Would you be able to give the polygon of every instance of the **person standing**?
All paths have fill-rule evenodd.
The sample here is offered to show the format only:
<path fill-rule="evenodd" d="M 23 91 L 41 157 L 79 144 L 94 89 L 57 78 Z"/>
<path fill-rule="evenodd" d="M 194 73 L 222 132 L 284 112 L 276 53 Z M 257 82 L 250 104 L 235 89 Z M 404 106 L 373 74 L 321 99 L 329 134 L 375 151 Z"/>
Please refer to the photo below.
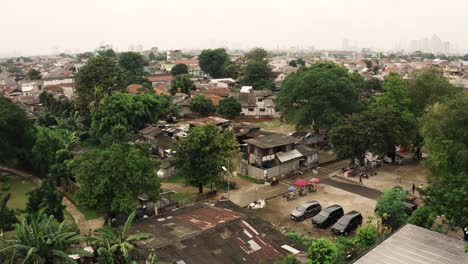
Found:
<path fill-rule="evenodd" d="M 412 194 L 414 195 L 416 187 L 414 183 L 412 185 Z"/>
<path fill-rule="evenodd" d="M 359 183 L 362 184 L 363 184 L 362 179 L 362 173 L 360 173 L 359 176 Z"/>

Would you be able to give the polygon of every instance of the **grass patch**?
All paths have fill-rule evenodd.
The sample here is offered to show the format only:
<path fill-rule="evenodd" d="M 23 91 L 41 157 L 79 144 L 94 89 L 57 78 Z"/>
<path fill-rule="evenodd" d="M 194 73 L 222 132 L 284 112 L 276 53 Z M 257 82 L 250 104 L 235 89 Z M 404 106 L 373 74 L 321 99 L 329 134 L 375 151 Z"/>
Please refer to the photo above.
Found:
<path fill-rule="evenodd" d="M 91 209 L 84 206 L 80 206 L 76 204 L 75 204 L 82 214 L 85 216 L 86 220 L 90 220 L 95 219 L 101 217 L 101 214 L 97 211 L 95 209 Z"/>
<path fill-rule="evenodd" d="M 181 184 L 185 184 L 185 180 L 184 177 L 180 176 L 181 175 L 178 175 L 174 176 L 167 178 L 161 180 L 162 183 L 170 183 Z"/>
<path fill-rule="evenodd" d="M 264 184 L 264 181 L 262 180 L 257 179 L 249 176 L 248 175 L 238 174 L 238 178 L 239 177 L 250 182 L 257 184 Z"/>
<path fill-rule="evenodd" d="M 189 198 L 194 197 L 198 194 L 194 193 L 180 192 L 182 193 L 175 193 L 170 195 L 170 202 L 176 202 L 182 200 L 188 199 Z"/>

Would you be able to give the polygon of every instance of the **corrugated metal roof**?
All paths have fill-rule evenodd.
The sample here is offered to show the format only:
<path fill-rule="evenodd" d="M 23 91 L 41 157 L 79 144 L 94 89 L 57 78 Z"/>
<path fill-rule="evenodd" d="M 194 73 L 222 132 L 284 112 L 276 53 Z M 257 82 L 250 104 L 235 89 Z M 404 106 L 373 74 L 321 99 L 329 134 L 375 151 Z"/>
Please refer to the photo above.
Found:
<path fill-rule="evenodd" d="M 280 152 L 276 153 L 276 157 L 281 161 L 279 162 L 284 162 L 298 158 L 304 157 L 303 156 L 298 150 L 295 149 L 287 152 Z"/>
<path fill-rule="evenodd" d="M 464 251 L 464 247 L 467 243 L 437 232 L 409 224 L 407 224 L 380 244 L 353 263 L 358 264 L 406 264 L 410 263 L 415 264 L 459 264 L 468 263 L 468 256 Z"/>
<path fill-rule="evenodd" d="M 273 133 L 273 134 L 266 135 L 262 135 L 255 138 L 250 139 L 243 141 L 245 142 L 252 145 L 259 147 L 263 149 L 286 145 L 295 143 L 296 139 L 292 137 L 286 135 Z"/>

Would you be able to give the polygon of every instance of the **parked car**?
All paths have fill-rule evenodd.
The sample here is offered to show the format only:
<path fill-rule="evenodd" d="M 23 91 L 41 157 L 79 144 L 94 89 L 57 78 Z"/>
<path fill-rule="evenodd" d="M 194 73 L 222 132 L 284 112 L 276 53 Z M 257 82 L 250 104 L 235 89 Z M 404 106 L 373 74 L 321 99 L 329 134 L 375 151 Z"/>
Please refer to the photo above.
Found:
<path fill-rule="evenodd" d="M 321 210 L 321 205 L 316 201 L 309 201 L 297 207 L 297 208 L 292 211 L 290 215 L 292 220 L 299 221 L 301 221 L 314 216 L 318 214 Z"/>
<path fill-rule="evenodd" d="M 324 209 L 318 214 L 312 218 L 312 223 L 321 228 L 325 228 L 333 224 L 344 215 L 343 208 L 339 205 L 334 204 Z"/>
<path fill-rule="evenodd" d="M 416 204 L 408 202 L 403 202 L 403 203 L 405 207 L 405 211 L 408 216 L 411 216 L 412 214 L 418 207 Z"/>
<path fill-rule="evenodd" d="M 361 213 L 360 213 L 356 211 L 351 211 L 340 218 L 332 227 L 332 232 L 339 235 L 344 235 L 346 236 L 355 229 L 362 224 L 362 220 L 363 220 Z"/>

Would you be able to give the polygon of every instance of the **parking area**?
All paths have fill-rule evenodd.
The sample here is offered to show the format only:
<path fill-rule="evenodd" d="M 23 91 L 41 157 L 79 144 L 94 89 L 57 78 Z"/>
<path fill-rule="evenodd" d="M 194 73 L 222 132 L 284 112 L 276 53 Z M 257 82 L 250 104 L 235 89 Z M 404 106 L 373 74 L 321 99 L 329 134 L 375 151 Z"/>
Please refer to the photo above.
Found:
<path fill-rule="evenodd" d="M 327 237 L 331 239 L 335 237 L 331 232 L 331 228 L 321 229 L 313 226 L 310 219 L 305 220 L 300 222 L 296 222 L 290 219 L 290 212 L 295 208 L 305 202 L 313 200 L 317 200 L 321 204 L 322 208 L 335 204 L 338 204 L 342 206 L 345 214 L 353 210 L 359 211 L 363 216 L 363 224 L 367 221 L 367 216 L 373 216 L 373 212 L 376 204 L 375 200 L 370 199 L 336 188 L 326 185 L 320 184 L 317 192 L 308 194 L 291 201 L 288 201 L 281 196 L 268 200 L 265 208 L 257 209 L 256 212 L 259 216 L 268 221 L 281 230 L 290 230 L 292 231 L 310 235 L 312 238 Z"/>

